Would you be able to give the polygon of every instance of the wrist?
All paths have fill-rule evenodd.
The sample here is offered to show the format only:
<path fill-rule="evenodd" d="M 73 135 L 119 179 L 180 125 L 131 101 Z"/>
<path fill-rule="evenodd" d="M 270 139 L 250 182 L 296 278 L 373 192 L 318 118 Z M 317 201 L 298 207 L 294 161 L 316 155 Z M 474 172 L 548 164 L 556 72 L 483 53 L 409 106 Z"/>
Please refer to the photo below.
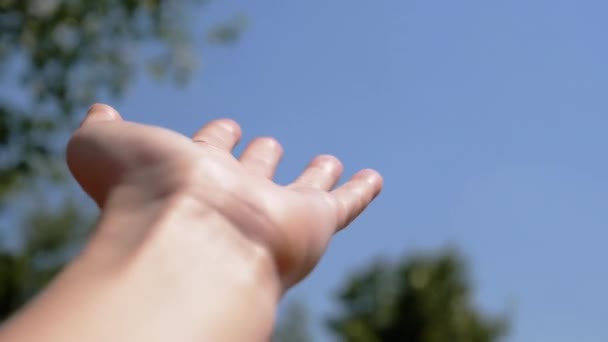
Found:
<path fill-rule="evenodd" d="M 224 341 L 257 340 L 256 336 L 267 341 L 271 334 L 276 307 L 280 296 L 281 286 L 270 254 L 266 249 L 243 236 L 240 230 L 217 211 L 203 207 L 199 202 L 188 196 L 178 195 L 151 205 L 138 213 L 134 212 L 113 213 L 100 223 L 99 232 L 83 257 L 106 256 L 113 274 L 117 290 L 122 298 L 127 292 L 133 306 L 144 312 L 162 312 L 159 325 L 171 322 L 180 326 L 185 335 L 183 341 L 195 336 L 197 340 L 220 340 Z M 124 238 L 129 246 L 116 246 L 118 241 L 113 242 L 126 227 L 133 234 Z M 135 231 L 142 226 L 146 229 L 144 233 Z M 110 262 L 109 255 L 119 256 Z M 238 330 L 233 329 L 234 325 L 241 326 Z M 112 244 L 114 250 L 107 251 Z"/>

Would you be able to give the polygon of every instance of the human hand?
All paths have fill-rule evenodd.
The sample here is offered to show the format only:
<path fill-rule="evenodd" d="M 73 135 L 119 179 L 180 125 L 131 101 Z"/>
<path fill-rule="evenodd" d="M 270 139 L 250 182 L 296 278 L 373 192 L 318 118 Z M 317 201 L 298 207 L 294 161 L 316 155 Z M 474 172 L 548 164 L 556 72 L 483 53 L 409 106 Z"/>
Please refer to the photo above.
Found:
<path fill-rule="evenodd" d="M 381 192 L 382 177 L 374 170 L 363 170 L 355 174 L 348 182 L 333 190 L 342 172 L 342 164 L 334 157 L 325 155 L 316 157 L 292 184 L 283 186 L 273 183 L 272 178 L 282 154 L 281 144 L 270 138 L 259 138 L 252 141 L 237 160 L 231 152 L 241 137 L 240 127 L 234 122 L 226 119 L 210 122 L 195 134 L 192 139 L 165 129 L 124 121 L 113 108 L 103 105 L 93 105 L 82 126 L 73 136 L 68 146 L 67 157 L 70 170 L 86 192 L 97 202 L 103 213 L 124 210 L 136 213 L 159 207 L 160 202 L 187 200 L 195 211 L 217 213 L 229 223 L 230 231 L 268 254 L 272 262 L 283 291 L 300 280 L 312 270 L 324 252 L 332 235 L 347 225 Z"/>

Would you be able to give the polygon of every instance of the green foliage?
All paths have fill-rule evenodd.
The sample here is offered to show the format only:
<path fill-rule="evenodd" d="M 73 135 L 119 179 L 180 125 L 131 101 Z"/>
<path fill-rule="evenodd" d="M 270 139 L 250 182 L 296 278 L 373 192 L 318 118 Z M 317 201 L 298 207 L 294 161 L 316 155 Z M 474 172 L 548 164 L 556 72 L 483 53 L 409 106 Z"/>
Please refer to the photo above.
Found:
<path fill-rule="evenodd" d="M 207 36 L 209 41 L 213 43 L 219 43 L 223 44 L 236 42 L 247 27 L 249 23 L 248 21 L 248 17 L 242 14 L 239 14 L 228 20 L 218 25 L 213 29 L 209 32 Z"/>
<path fill-rule="evenodd" d="M 338 298 L 341 308 L 341 313 L 329 320 L 329 327 L 342 341 L 355 342 L 388 342 L 392 341 L 409 342 L 487 342 L 496 341 L 506 333 L 507 321 L 501 317 L 490 317 L 480 312 L 472 303 L 472 292 L 463 259 L 457 252 L 449 250 L 438 254 L 420 255 L 405 259 L 397 264 L 379 262 L 366 269 L 359 272 L 346 282 L 339 292 Z"/>

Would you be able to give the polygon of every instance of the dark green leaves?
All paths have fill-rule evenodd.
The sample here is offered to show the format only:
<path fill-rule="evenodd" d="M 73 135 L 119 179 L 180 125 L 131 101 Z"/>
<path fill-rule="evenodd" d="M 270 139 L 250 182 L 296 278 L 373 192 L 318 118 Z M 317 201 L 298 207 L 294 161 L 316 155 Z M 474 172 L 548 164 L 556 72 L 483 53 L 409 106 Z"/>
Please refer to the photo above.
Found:
<path fill-rule="evenodd" d="M 386 262 L 378 262 L 352 276 L 344 285 L 339 292 L 340 313 L 329 321 L 329 327 L 342 341 L 357 342 L 387 341 L 436 342 L 488 342 L 497 341 L 506 331 L 506 319 L 485 315 L 473 304 L 472 289 L 462 257 L 452 249 L 436 254 L 417 255 L 394 264 Z"/>

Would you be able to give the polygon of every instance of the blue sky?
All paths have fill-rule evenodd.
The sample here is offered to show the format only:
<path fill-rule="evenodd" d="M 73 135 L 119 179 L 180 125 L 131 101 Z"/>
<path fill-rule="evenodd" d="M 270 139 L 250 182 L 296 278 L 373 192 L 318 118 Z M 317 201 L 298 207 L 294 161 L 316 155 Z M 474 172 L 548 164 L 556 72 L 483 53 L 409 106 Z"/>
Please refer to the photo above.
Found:
<path fill-rule="evenodd" d="M 112 103 L 129 119 L 165 126 L 189 135 L 211 118 L 232 117 L 242 124 L 245 141 L 256 135 L 274 135 L 284 144 L 286 154 L 277 176 L 278 182 L 290 182 L 313 155 L 330 152 L 343 160 L 347 176 L 364 167 L 374 167 L 385 176 L 385 190 L 378 200 L 345 232 L 338 235 L 316 271 L 289 295 L 306 299 L 319 322 L 333 307 L 331 296 L 345 275 L 379 255 L 396 256 L 453 243 L 462 248 L 470 260 L 479 305 L 491 312 L 514 308 L 512 341 L 607 341 L 608 277 L 604 261 L 608 259 L 608 163 L 606 156 L 608 141 L 608 41 L 608 2 L 598 0 L 422 1 L 303 1 L 290 3 L 278 0 L 253 2 L 217 1 L 192 16 L 198 29 L 242 10 L 252 22 L 237 46 L 201 49 L 204 67 L 183 90 L 140 79 L 124 100 Z M 329 340 L 326 334 L 319 333 L 319 340 Z"/>

